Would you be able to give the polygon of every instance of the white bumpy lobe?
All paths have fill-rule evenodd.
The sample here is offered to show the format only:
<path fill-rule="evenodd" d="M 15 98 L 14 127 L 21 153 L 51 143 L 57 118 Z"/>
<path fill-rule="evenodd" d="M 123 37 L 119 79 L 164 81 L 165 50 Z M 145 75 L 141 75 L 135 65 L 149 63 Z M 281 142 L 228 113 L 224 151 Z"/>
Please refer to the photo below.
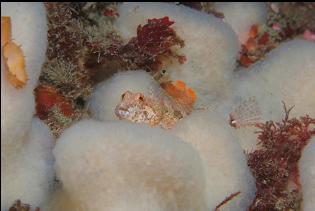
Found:
<path fill-rule="evenodd" d="M 194 111 L 191 115 L 178 122 L 176 126 L 171 132 L 193 146 L 199 153 L 203 162 L 206 174 L 207 201 L 209 210 L 213 210 L 220 202 L 233 193 L 240 191 L 242 193 L 222 207 L 222 210 L 242 211 L 247 209 L 255 195 L 255 185 L 254 180 L 247 165 L 246 157 L 239 144 L 236 136 L 234 136 L 227 121 L 225 121 L 214 112 L 204 111 Z"/>
<path fill-rule="evenodd" d="M 121 121 L 105 122 L 100 122 L 89 120 L 84 120 L 66 130 L 57 142 L 54 152 L 56 163 L 57 176 L 62 182 L 66 191 L 79 202 L 84 210 L 93 210 L 97 211 L 108 210 L 123 210 L 128 207 L 128 210 L 148 210 L 152 206 L 152 210 L 175 211 L 194 211 L 205 210 L 204 185 L 204 173 L 198 153 L 189 145 L 185 143 L 177 137 L 167 134 L 162 129 L 150 128 L 146 125 L 129 123 Z"/>
<path fill-rule="evenodd" d="M 22 140 L 23 144 L 23 148 L 18 152 L 10 152 L 14 155 L 7 157 L 1 157 L 1 211 L 7 211 L 16 199 L 20 199 L 23 203 L 27 203 L 33 207 L 40 207 L 47 199 L 51 184 L 52 184 L 54 175 L 53 166 L 53 159 L 52 150 L 54 142 L 53 138 L 48 127 L 38 119 L 34 118 L 31 125 L 31 130 L 29 135 L 26 139 Z"/>
<path fill-rule="evenodd" d="M 23 144 L 22 143 L 30 130 L 32 118 L 35 110 L 35 102 L 33 92 L 38 80 L 41 71 L 41 67 L 45 59 L 45 54 L 47 46 L 47 21 L 45 8 L 43 3 L 27 2 L 1 2 L 1 16 L 8 16 L 11 18 L 12 32 L 12 38 L 16 44 L 20 45 L 25 57 L 26 71 L 28 76 L 28 80 L 25 87 L 21 89 L 17 89 L 10 84 L 5 74 L 6 68 L 4 64 L 3 55 L 1 51 L 1 134 L 1 160 L 3 156 L 9 156 L 19 151 Z"/>

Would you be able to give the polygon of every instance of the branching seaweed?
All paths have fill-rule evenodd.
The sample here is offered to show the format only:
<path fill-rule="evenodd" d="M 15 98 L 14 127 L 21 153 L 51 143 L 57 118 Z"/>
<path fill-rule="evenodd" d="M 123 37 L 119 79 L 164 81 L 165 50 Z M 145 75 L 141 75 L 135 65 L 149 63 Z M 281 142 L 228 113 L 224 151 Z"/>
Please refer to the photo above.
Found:
<path fill-rule="evenodd" d="M 260 149 L 248 154 L 248 164 L 256 180 L 256 197 L 248 210 L 251 211 L 266 210 L 270 211 L 291 210 L 299 210 L 302 198 L 301 186 L 298 169 L 298 162 L 304 148 L 315 133 L 315 119 L 310 117 L 307 115 L 298 119 L 296 118 L 289 118 L 289 114 L 293 107 L 288 110 L 284 103 L 285 118 L 280 122 L 267 121 L 264 125 L 263 123 L 255 125 L 260 129 L 258 137 Z"/>

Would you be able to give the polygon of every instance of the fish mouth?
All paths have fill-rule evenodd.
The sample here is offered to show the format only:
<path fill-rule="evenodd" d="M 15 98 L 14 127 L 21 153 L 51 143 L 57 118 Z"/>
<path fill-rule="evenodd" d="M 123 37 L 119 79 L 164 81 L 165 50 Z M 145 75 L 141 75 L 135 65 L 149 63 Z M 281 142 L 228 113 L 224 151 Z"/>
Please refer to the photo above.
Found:
<path fill-rule="evenodd" d="M 121 119 L 127 115 L 128 111 L 127 109 L 122 109 L 120 108 L 118 109 L 119 108 L 115 109 L 115 113 L 117 117 L 118 115 L 119 119 Z"/>

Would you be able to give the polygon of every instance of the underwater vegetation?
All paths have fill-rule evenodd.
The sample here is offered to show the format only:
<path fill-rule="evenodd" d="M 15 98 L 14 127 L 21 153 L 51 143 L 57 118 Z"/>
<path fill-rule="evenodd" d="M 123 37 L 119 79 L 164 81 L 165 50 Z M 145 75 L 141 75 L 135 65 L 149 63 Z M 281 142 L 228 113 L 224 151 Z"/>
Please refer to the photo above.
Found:
<path fill-rule="evenodd" d="M 260 148 L 248 154 L 248 164 L 256 180 L 256 197 L 249 209 L 250 210 L 299 210 L 301 206 L 302 194 L 298 166 L 298 162 L 300 159 L 304 148 L 315 134 L 315 119 L 308 116 L 304 116 L 299 118 L 289 118 L 290 111 L 293 107 L 287 109 L 284 103 L 284 108 L 285 118 L 280 122 L 268 121 L 263 124 L 257 124 L 256 127 L 260 129 L 258 132 L 258 144 Z"/>

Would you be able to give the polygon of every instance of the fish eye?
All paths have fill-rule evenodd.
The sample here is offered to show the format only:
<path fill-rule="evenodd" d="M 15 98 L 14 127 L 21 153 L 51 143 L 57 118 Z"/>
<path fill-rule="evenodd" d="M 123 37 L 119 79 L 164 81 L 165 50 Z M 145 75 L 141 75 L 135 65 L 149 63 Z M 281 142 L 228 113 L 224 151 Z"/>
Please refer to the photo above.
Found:
<path fill-rule="evenodd" d="M 166 70 L 164 68 L 162 71 L 162 74 L 165 74 L 166 72 Z"/>

